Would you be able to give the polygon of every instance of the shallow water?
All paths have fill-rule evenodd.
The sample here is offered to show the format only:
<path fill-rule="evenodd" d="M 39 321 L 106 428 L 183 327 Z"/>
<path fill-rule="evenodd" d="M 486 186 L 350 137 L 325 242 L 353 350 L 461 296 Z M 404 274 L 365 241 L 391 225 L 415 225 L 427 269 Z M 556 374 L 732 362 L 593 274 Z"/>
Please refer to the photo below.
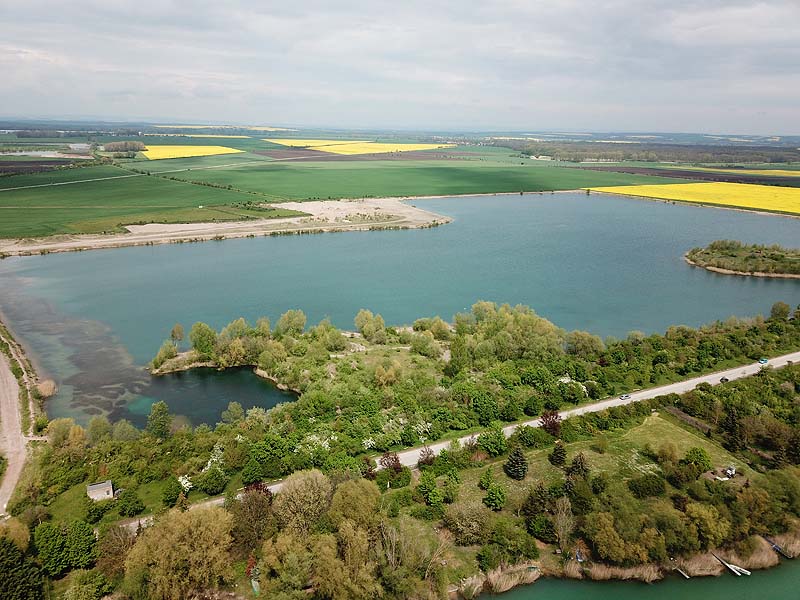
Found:
<path fill-rule="evenodd" d="M 543 579 L 529 586 L 520 587 L 500 596 L 504 600 L 534 600 L 538 599 L 555 600 L 639 600 L 643 598 L 647 600 L 754 600 L 758 598 L 765 600 L 797 600 L 800 596 L 798 589 L 800 582 L 800 560 L 788 561 L 776 568 L 764 571 L 755 571 L 751 577 L 736 577 L 726 573 L 719 577 L 708 577 L 685 580 L 679 577 L 672 577 L 654 584 L 646 584 L 635 582 L 601 582 Z"/>
<path fill-rule="evenodd" d="M 458 198 L 414 201 L 415 205 L 452 216 L 455 222 L 435 229 L 269 237 L 191 244 L 126 248 L 0 260 L 0 309 L 42 369 L 59 382 L 59 395 L 47 403 L 51 416 L 73 416 L 82 422 L 97 411 L 142 422 L 153 398 L 165 399 L 175 411 L 195 422 L 214 423 L 231 398 L 246 406 L 271 406 L 290 397 L 246 372 L 195 372 L 153 380 L 143 369 L 176 321 L 188 326 L 201 319 L 218 328 L 241 315 L 251 320 L 264 314 L 274 320 L 288 308 L 303 308 L 312 323 L 328 316 L 339 327 L 351 328 L 354 315 L 362 306 L 381 313 L 389 324 L 409 323 L 420 316 L 439 315 L 448 318 L 481 299 L 526 304 L 564 328 L 588 330 L 601 335 L 624 336 L 629 330 L 660 331 L 673 324 L 697 325 L 732 315 L 746 316 L 766 312 L 776 300 L 800 304 L 800 281 L 725 276 L 690 267 L 681 258 L 686 249 L 723 238 L 797 246 L 800 241 L 800 220 L 742 212 L 575 192 L 538 195 Z"/>

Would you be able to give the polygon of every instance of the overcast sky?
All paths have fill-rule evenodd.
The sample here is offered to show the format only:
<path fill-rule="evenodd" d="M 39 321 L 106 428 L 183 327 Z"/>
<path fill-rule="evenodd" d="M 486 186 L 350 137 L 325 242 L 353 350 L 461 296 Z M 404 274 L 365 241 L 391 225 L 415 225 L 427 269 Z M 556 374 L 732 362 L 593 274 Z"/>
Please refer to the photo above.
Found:
<path fill-rule="evenodd" d="M 0 115 L 7 117 L 84 117 L 118 119 L 407 129 L 657 131 L 800 134 L 800 0 L 466 0 L 447 2 L 428 0 L 373 1 L 263 0 L 124 0 L 72 1 L 0 0 Z"/>

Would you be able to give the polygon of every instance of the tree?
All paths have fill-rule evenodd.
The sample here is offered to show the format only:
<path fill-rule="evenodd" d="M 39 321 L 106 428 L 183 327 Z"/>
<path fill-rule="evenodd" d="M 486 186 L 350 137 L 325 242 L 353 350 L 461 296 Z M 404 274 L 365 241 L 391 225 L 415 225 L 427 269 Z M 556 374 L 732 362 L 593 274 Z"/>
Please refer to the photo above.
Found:
<path fill-rule="evenodd" d="M 480 478 L 478 483 L 478 487 L 483 490 L 488 490 L 488 489 L 494 481 L 494 477 L 491 465 L 483 473 Z"/>
<path fill-rule="evenodd" d="M 328 509 L 331 495 L 331 484 L 327 477 L 321 472 L 317 470 L 293 473 L 285 481 L 280 492 L 276 496 L 273 505 L 273 511 L 281 526 L 302 534 L 306 533 Z"/>
<path fill-rule="evenodd" d="M 96 557 L 96 539 L 92 527 L 84 521 L 75 520 L 67 525 L 65 535 L 65 548 L 68 564 L 73 568 L 87 568 L 94 564 Z"/>
<path fill-rule="evenodd" d="M 240 497 L 231 504 L 229 511 L 233 517 L 232 526 L 232 535 L 235 548 L 239 556 L 245 556 L 260 546 L 265 538 L 276 529 L 271 509 L 273 496 L 270 490 L 266 487 L 253 486 L 242 493 Z"/>
<path fill-rule="evenodd" d="M 100 441 L 111 437 L 112 429 L 111 425 L 108 419 L 105 415 L 98 415 L 92 417 L 89 421 L 87 428 L 87 434 L 89 442 L 93 446 L 98 444 Z"/>
<path fill-rule="evenodd" d="M 687 452 L 682 462 L 693 465 L 699 468 L 701 472 L 712 470 L 713 464 L 711 458 L 707 451 L 703 448 L 699 447 L 692 447 Z"/>
<path fill-rule="evenodd" d="M 97 546 L 97 568 L 109 579 L 116 581 L 123 577 L 125 565 L 125 560 L 136 540 L 136 536 L 129 528 L 121 526 L 113 526 L 102 533 Z"/>
<path fill-rule="evenodd" d="M 491 456 L 498 456 L 506 452 L 507 448 L 507 440 L 502 430 L 499 426 L 495 426 L 481 433 L 478 437 L 478 444 L 479 448 Z"/>
<path fill-rule="evenodd" d="M 565 472 L 569 476 L 585 479 L 589 476 L 590 468 L 583 452 L 579 452 L 573 459 Z"/>
<path fill-rule="evenodd" d="M 214 588 L 230 576 L 230 555 L 232 517 L 223 508 L 209 507 L 185 512 L 171 511 L 146 528 L 138 538 L 125 562 L 125 589 L 133 597 L 157 598 L 164 600 L 181 600 L 190 596 L 192 592 Z"/>
<path fill-rule="evenodd" d="M 500 511 L 505 505 L 507 498 L 507 493 L 505 487 L 497 483 L 492 483 L 487 490 L 487 494 L 482 501 L 487 507 L 494 511 Z"/>
<path fill-rule="evenodd" d="M 178 353 L 177 347 L 173 341 L 169 340 L 165 340 L 156 355 L 152 361 L 152 367 L 156 369 L 160 368 L 166 361 L 176 357 Z"/>
<path fill-rule="evenodd" d="M 730 521 L 721 517 L 718 511 L 714 506 L 697 503 L 689 503 L 686 508 L 685 514 L 697 528 L 698 536 L 703 549 L 713 548 L 719 546 L 726 538 L 730 531 L 731 526 Z"/>
<path fill-rule="evenodd" d="M 177 346 L 184 338 L 184 328 L 180 323 L 176 323 L 173 327 L 170 334 L 170 338 L 173 343 Z"/>
<path fill-rule="evenodd" d="M 214 465 L 197 478 L 197 488 L 209 495 L 216 495 L 222 493 L 228 482 L 228 478 L 224 471 L 219 466 Z"/>
<path fill-rule="evenodd" d="M 367 530 L 374 526 L 378 515 L 378 507 L 380 500 L 380 492 L 374 482 L 364 479 L 358 479 L 344 482 L 337 487 L 332 499 L 329 514 L 333 522 L 337 527 L 346 519 L 351 521 L 358 527 Z"/>
<path fill-rule="evenodd" d="M 63 600 L 100 600 L 113 591 L 113 587 L 102 573 L 94 571 L 90 571 L 81 570 L 73 573 L 70 585 L 64 594 Z"/>
<path fill-rule="evenodd" d="M 160 439 L 165 439 L 169 436 L 172 424 L 172 416 L 170 415 L 168 405 L 163 401 L 158 401 L 151 406 L 151 410 L 147 420 L 146 430 L 153 436 Z"/>
<path fill-rule="evenodd" d="M 189 334 L 189 338 L 192 348 L 197 352 L 201 359 L 208 359 L 213 358 L 217 339 L 217 334 L 211 327 L 206 324 L 201 322 L 196 322 L 192 327 Z"/>
<path fill-rule="evenodd" d="M 555 466 L 563 466 L 566 461 L 566 450 L 563 444 L 559 441 L 557 441 L 552 451 L 548 456 L 548 460 Z"/>
<path fill-rule="evenodd" d="M 488 527 L 489 516 L 484 507 L 476 503 L 466 503 L 460 502 L 447 507 L 444 516 L 444 525 L 454 534 L 456 545 L 467 546 L 482 543 L 485 539 Z"/>
<path fill-rule="evenodd" d="M 280 317 L 275 327 L 274 334 L 278 337 L 288 336 L 295 337 L 300 335 L 304 331 L 306 323 L 306 316 L 302 310 L 289 310 Z"/>
<path fill-rule="evenodd" d="M 224 423 L 231 423 L 231 424 L 239 422 L 243 420 L 245 416 L 244 410 L 242 406 L 239 402 L 231 401 L 228 405 L 227 409 L 222 412 L 221 417 Z"/>
<path fill-rule="evenodd" d="M 8 538 L 0 537 L 0 598 L 7 600 L 37 600 L 44 598 L 42 589 L 43 581 L 42 573 L 37 565 L 29 558 Z"/>
<path fill-rule="evenodd" d="M 452 341 L 450 345 L 450 360 L 445 369 L 446 375 L 453 377 L 463 370 L 469 367 L 470 363 L 470 357 L 465 335 L 457 335 Z"/>
<path fill-rule="evenodd" d="M 45 573 L 51 576 L 55 576 L 59 575 L 69 568 L 69 559 L 66 552 L 66 547 L 64 535 L 61 527 L 51 522 L 44 522 L 37 526 L 34 532 L 34 543 L 39 560 Z"/>
<path fill-rule="evenodd" d="M 179 481 L 172 475 L 168 480 L 162 492 L 162 504 L 168 508 L 174 507 L 180 495 L 184 490 Z"/>
<path fill-rule="evenodd" d="M 778 320 L 783 321 L 787 320 L 791 312 L 791 308 L 788 304 L 779 301 L 773 304 L 771 308 L 770 318 L 774 320 Z"/>
<path fill-rule="evenodd" d="M 528 470 L 528 463 L 520 447 L 516 446 L 510 454 L 508 459 L 504 465 L 504 472 L 511 478 L 520 481 L 524 479 Z"/>
<path fill-rule="evenodd" d="M 143 511 L 145 507 L 135 490 L 131 489 L 125 489 L 120 495 L 117 501 L 118 512 L 121 516 L 130 517 L 135 516 Z"/>
<path fill-rule="evenodd" d="M 250 485 L 258 482 L 263 479 L 262 472 L 262 467 L 256 459 L 251 457 L 245 464 L 242 470 L 242 481 L 244 485 Z"/>
<path fill-rule="evenodd" d="M 563 553 L 566 549 L 575 526 L 575 522 L 570 501 L 566 496 L 562 496 L 555 500 L 553 518 L 553 523 L 559 546 Z"/>
<path fill-rule="evenodd" d="M 560 437 L 561 425 L 561 418 L 559 413 L 554 410 L 548 410 L 543 413 L 541 417 L 541 425 L 544 430 L 552 436 L 556 438 Z"/>

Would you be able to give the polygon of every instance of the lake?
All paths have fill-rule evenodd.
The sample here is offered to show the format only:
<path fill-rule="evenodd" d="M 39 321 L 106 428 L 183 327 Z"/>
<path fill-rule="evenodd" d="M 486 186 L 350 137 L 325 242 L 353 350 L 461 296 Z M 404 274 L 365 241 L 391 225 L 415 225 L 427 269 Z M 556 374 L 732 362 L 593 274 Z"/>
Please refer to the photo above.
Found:
<path fill-rule="evenodd" d="M 242 315 L 251 321 L 264 314 L 274 320 L 288 308 L 302 308 L 312 323 L 328 316 L 338 327 L 353 328 L 353 316 L 362 307 L 381 313 L 388 324 L 407 324 L 422 316 L 442 315 L 446 320 L 480 300 L 526 304 L 561 327 L 620 337 L 635 329 L 654 333 L 674 324 L 698 325 L 718 319 L 767 313 L 776 300 L 800 304 L 800 281 L 724 276 L 688 266 L 681 257 L 688 249 L 723 238 L 797 246 L 800 239 L 800 219 L 578 192 L 513 196 L 446 198 L 414 201 L 414 205 L 454 217 L 451 224 L 432 229 L 267 237 L 202 243 L 137 247 L 0 260 L 0 312 L 43 372 L 57 381 L 60 392 L 47 403 L 50 417 L 72 416 L 81 423 L 100 413 L 142 424 L 154 399 L 164 399 L 174 412 L 196 423 L 215 423 L 228 401 L 236 399 L 244 405 L 268 407 L 292 397 L 245 371 L 198 371 L 152 379 L 143 369 L 177 321 L 187 328 L 200 319 L 217 328 Z"/>

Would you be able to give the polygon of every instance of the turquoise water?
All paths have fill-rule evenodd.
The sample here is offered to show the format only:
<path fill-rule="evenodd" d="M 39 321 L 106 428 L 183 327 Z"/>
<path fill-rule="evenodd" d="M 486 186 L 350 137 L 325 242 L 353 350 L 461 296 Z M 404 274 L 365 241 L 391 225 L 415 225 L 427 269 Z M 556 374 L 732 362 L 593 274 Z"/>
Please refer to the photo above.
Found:
<path fill-rule="evenodd" d="M 797 246 L 800 241 L 800 219 L 577 193 L 424 200 L 413 204 L 454 217 L 453 223 L 435 229 L 273 237 L 192 244 L 140 247 L 0 260 L 0 310 L 44 371 L 56 378 L 61 391 L 48 405 L 52 416 L 73 416 L 82 421 L 98 411 L 141 422 L 153 398 L 163 399 L 190 421 L 214 423 L 230 399 L 238 399 L 245 407 L 273 405 L 290 397 L 246 372 L 195 372 L 155 380 L 142 370 L 176 321 L 188 326 L 200 319 L 218 328 L 240 315 L 252 320 L 263 314 L 274 320 L 288 308 L 303 308 L 312 323 L 329 316 L 336 325 L 351 328 L 354 315 L 362 306 L 381 313 L 389 324 L 409 323 L 418 317 L 437 314 L 448 318 L 481 299 L 526 304 L 566 329 L 583 329 L 602 335 L 624 336 L 629 330 L 660 331 L 673 324 L 699 325 L 713 320 L 768 312 L 775 300 L 800 304 L 800 281 L 731 277 L 689 267 L 681 257 L 687 249 L 722 238 Z"/>
<path fill-rule="evenodd" d="M 675 577 L 651 585 L 633 582 L 599 582 L 543 579 L 529 586 L 520 587 L 500 596 L 504 600 L 639 600 L 643 598 L 650 600 L 751 600 L 759 598 L 765 600 L 797 600 L 800 596 L 800 561 L 794 559 L 768 571 L 755 571 L 751 577 L 736 577 L 726 574 L 719 577 L 694 578 L 690 580 Z"/>

